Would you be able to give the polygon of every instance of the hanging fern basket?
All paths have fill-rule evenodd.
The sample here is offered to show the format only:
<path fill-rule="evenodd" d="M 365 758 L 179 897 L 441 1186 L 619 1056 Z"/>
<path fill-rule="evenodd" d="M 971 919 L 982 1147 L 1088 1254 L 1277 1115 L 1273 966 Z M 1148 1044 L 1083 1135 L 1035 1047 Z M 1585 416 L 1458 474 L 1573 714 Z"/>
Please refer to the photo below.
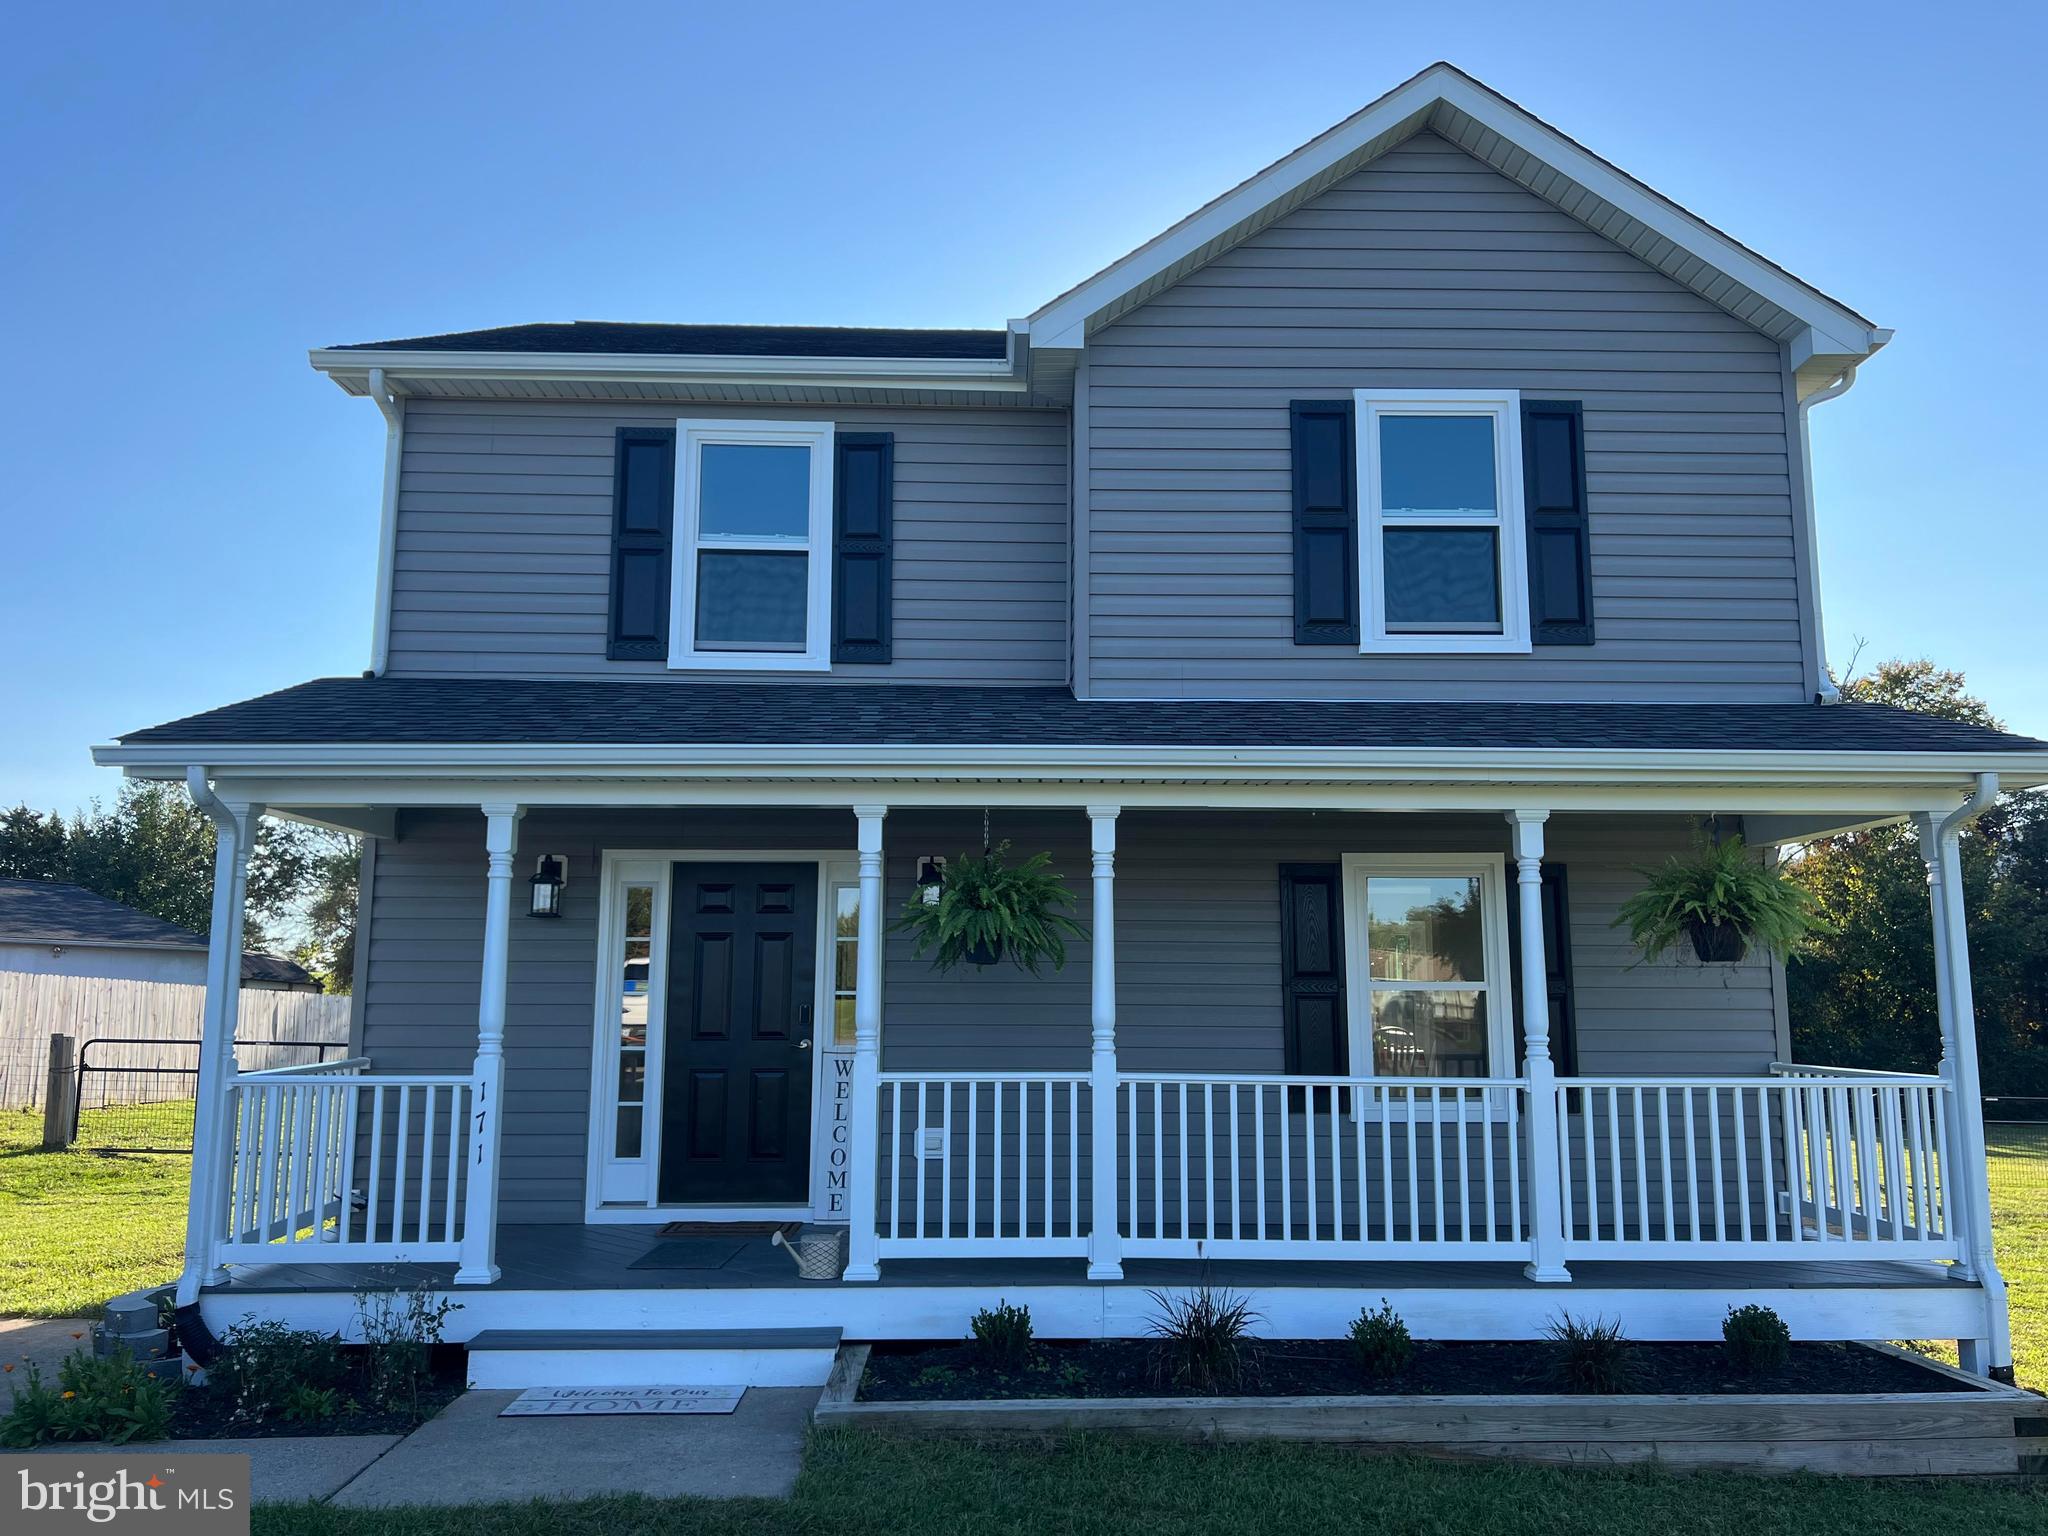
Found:
<path fill-rule="evenodd" d="M 1697 958 L 1704 963 L 1738 963 L 1746 958 L 1748 946 L 1746 935 L 1736 923 L 1714 920 L 1692 919 L 1685 926 Z"/>
<path fill-rule="evenodd" d="M 1066 960 L 1065 939 L 1086 937 L 1086 931 L 1067 914 L 1074 903 L 1061 877 L 1050 868 L 1050 854 L 1039 853 L 1013 865 L 1008 858 L 1009 844 L 1004 841 L 978 856 L 963 853 L 949 865 L 935 902 L 919 893 L 894 924 L 895 931 L 913 934 L 918 957 L 935 950 L 932 963 L 942 974 L 961 964 L 982 968 L 1007 961 L 1034 976 L 1046 965 L 1061 970 Z"/>

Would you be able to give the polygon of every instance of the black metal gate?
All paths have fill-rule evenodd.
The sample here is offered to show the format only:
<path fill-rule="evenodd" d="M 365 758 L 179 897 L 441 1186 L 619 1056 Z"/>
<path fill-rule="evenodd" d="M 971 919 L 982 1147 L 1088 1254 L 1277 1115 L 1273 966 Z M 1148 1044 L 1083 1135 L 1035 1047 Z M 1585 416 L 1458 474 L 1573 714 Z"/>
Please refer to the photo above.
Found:
<path fill-rule="evenodd" d="M 192 1152 L 199 1042 L 189 1039 L 90 1038 L 80 1046 L 70 1143 L 75 1147 L 105 1153 L 140 1152 L 186 1154 Z M 266 1067 L 326 1061 L 329 1053 L 346 1051 L 345 1043 L 236 1039 L 236 1048 L 288 1053 L 289 1060 L 265 1059 Z"/>

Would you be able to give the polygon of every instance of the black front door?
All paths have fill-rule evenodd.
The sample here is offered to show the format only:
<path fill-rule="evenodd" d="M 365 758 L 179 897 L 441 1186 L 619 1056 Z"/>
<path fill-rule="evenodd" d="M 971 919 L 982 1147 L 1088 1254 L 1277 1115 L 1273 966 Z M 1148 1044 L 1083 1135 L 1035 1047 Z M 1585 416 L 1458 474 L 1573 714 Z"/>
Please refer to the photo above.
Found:
<path fill-rule="evenodd" d="M 667 1204 L 796 1204 L 808 1200 L 813 1006 L 817 946 L 816 865 L 752 863 L 693 863 L 674 866 L 667 991 L 660 1199 Z"/>

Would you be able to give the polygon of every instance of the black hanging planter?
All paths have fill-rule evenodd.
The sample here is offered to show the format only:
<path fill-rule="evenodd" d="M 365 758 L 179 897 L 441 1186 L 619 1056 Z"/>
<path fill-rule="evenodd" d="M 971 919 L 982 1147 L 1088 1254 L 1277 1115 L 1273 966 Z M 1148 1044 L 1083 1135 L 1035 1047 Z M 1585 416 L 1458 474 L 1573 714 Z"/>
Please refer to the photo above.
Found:
<path fill-rule="evenodd" d="M 1697 956 L 1702 963 L 1738 963 L 1746 957 L 1747 937 L 1740 927 L 1731 923 L 1693 919 L 1687 922 L 1687 931 Z"/>
<path fill-rule="evenodd" d="M 1001 961 L 1004 951 L 1002 939 L 997 939 L 972 945 L 967 951 L 965 957 L 969 963 L 978 967 L 985 967 L 997 964 Z"/>

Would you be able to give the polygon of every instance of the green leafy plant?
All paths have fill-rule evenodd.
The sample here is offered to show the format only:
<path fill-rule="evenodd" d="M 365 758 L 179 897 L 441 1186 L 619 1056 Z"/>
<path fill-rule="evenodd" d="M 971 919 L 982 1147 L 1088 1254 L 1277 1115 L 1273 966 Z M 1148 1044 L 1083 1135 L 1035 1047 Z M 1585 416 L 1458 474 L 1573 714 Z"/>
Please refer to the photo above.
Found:
<path fill-rule="evenodd" d="M 1050 868 L 1050 855 L 1042 852 L 1014 865 L 1008 861 L 1008 840 L 979 857 L 963 853 L 948 868 L 935 903 L 914 896 L 892 928 L 916 936 L 915 953 L 920 957 L 935 946 L 934 967 L 943 974 L 961 963 L 992 965 L 1007 956 L 1012 964 L 1035 976 L 1046 962 L 1059 971 L 1066 961 L 1065 937 L 1086 938 L 1087 932 L 1067 914 L 1074 901 L 1062 877 Z"/>
<path fill-rule="evenodd" d="M 286 1417 L 295 1393 L 303 1388 L 317 1391 L 339 1387 L 348 1372 L 339 1337 L 312 1330 L 295 1329 L 273 1318 L 261 1321 L 250 1320 L 226 1328 L 220 1336 L 221 1354 L 208 1368 L 206 1391 L 225 1393 L 235 1419 L 268 1421 Z"/>
<path fill-rule="evenodd" d="M 1205 1281 L 1196 1291 L 1175 1295 L 1154 1291 L 1148 1292 L 1157 1309 L 1148 1330 L 1157 1341 L 1154 1364 L 1161 1378 L 1202 1394 L 1232 1389 L 1245 1377 L 1246 1344 L 1252 1326 L 1261 1319 L 1246 1297 L 1228 1290 L 1216 1291 Z"/>
<path fill-rule="evenodd" d="M 1637 1380 L 1637 1368 L 1632 1356 L 1633 1347 L 1626 1337 L 1618 1320 L 1611 1322 L 1599 1318 L 1586 1323 L 1562 1312 L 1544 1331 L 1555 1344 L 1555 1371 L 1559 1384 L 1570 1393 L 1607 1394 L 1626 1392 Z"/>
<path fill-rule="evenodd" d="M 912 1383 L 917 1389 L 930 1393 L 939 1394 L 949 1391 L 957 1380 L 957 1375 L 952 1369 L 942 1366 L 927 1366 L 918 1371 Z"/>
<path fill-rule="evenodd" d="M 979 1310 L 971 1319 L 971 1331 L 984 1363 L 998 1370 L 1019 1370 L 1028 1363 L 1033 1335 L 1033 1327 L 1028 1307 L 1012 1306 L 1000 1300 L 996 1308 Z"/>
<path fill-rule="evenodd" d="M 1739 960 L 1751 941 L 1784 958 L 1810 934 L 1833 931 L 1818 913 L 1810 893 L 1787 877 L 1781 868 L 1754 861 L 1738 836 L 1714 845 L 1701 844 L 1687 857 L 1674 857 L 1656 870 L 1641 870 L 1648 884 L 1620 906 L 1613 925 L 1628 927 L 1631 939 L 1647 959 L 1654 960 L 1688 937 L 1702 960 Z"/>
<path fill-rule="evenodd" d="M 283 1408 L 284 1420 L 312 1427 L 323 1424 L 335 1418 L 341 1410 L 342 1398 L 337 1388 L 318 1388 L 307 1385 L 294 1387 L 288 1395 Z"/>
<path fill-rule="evenodd" d="M 175 1388 L 152 1377 L 126 1348 L 104 1358 L 76 1352 L 60 1364 L 57 1384 L 48 1384 L 33 1363 L 28 1367 L 24 1384 L 13 1388 L 10 1412 L 0 1420 L 0 1446 L 17 1450 L 52 1441 L 99 1441 L 112 1444 L 164 1438 L 169 1433 Z"/>
<path fill-rule="evenodd" d="M 383 1411 L 419 1417 L 421 1395 L 431 1381 L 433 1349 L 444 1341 L 446 1317 L 461 1306 L 424 1286 L 360 1292 L 355 1295 L 361 1334 L 367 1350 L 366 1390 L 371 1403 Z"/>
<path fill-rule="evenodd" d="M 1783 1367 L 1789 1359 L 1792 1341 L 1789 1327 L 1773 1309 L 1759 1304 L 1730 1308 L 1722 1327 L 1724 1347 L 1736 1369 L 1746 1375 L 1768 1374 Z"/>
<path fill-rule="evenodd" d="M 1372 1379 L 1388 1379 L 1401 1373 L 1411 1360 L 1414 1349 L 1412 1337 L 1404 1321 L 1385 1298 L 1377 1311 L 1362 1311 L 1350 1326 L 1348 1335 L 1354 1355 L 1362 1371 Z"/>

